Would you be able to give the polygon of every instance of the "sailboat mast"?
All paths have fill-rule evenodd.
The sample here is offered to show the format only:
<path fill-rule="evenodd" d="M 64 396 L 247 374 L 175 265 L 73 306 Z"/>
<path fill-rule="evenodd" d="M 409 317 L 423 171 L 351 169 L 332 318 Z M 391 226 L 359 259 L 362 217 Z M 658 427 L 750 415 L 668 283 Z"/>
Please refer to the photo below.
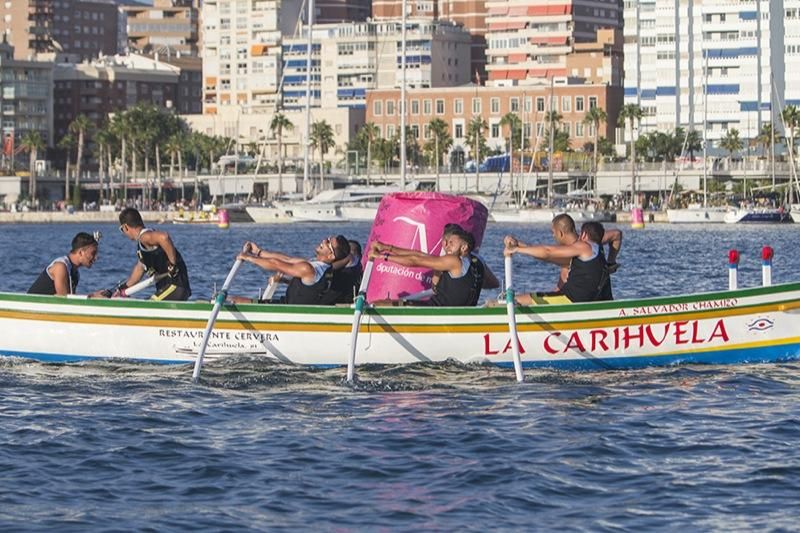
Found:
<path fill-rule="evenodd" d="M 551 75 L 549 123 L 549 142 L 548 165 L 547 199 L 547 208 L 552 207 L 553 193 L 553 171 L 554 133 L 555 124 L 554 117 L 554 79 Z"/>
<path fill-rule="evenodd" d="M 310 140 L 311 120 L 311 114 L 310 110 L 311 104 L 311 94 L 312 48 L 313 44 L 312 31 L 314 7 L 314 0 L 307 0 L 307 32 L 306 91 L 305 114 L 304 137 L 304 162 L 303 185 L 303 196 L 305 200 L 309 194 L 309 178 L 310 153 L 311 138 Z"/>
<path fill-rule="evenodd" d="M 707 98 L 708 92 L 707 88 L 708 82 L 708 55 L 707 50 L 704 50 L 704 72 L 703 95 L 704 99 L 703 110 L 703 122 L 704 126 L 703 133 L 703 202 L 703 208 L 707 207 L 707 143 L 708 145 L 707 132 L 708 127 L 707 122 Z"/>
<path fill-rule="evenodd" d="M 407 8 L 407 1 L 403 0 L 401 4 L 402 9 L 401 22 L 401 88 L 400 111 L 401 118 L 400 123 L 400 171 L 401 187 L 405 190 L 406 184 L 406 168 L 407 164 L 406 141 L 406 30 Z"/>

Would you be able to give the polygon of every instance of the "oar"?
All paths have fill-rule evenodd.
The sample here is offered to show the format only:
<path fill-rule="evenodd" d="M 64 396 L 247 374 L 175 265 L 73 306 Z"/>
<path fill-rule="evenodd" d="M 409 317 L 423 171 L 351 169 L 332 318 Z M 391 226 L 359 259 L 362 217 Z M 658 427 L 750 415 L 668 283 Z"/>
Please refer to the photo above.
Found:
<path fill-rule="evenodd" d="M 153 285 L 162 279 L 163 279 L 169 275 L 166 273 L 162 273 L 151 276 L 139 282 L 128 288 L 124 289 L 124 296 L 127 297 L 132 295 Z"/>
<path fill-rule="evenodd" d="M 227 295 L 228 290 L 231 283 L 242 263 L 242 259 L 237 259 L 229 273 L 220 291 L 216 296 L 215 303 L 208 321 L 203 337 L 201 346 L 196 359 L 192 378 L 195 383 L 198 381 L 201 367 L 202 367 L 203 360 L 214 324 Z"/>
<path fill-rule="evenodd" d="M 434 295 L 433 289 L 427 289 L 425 290 L 410 294 L 410 295 L 403 297 L 403 300 L 410 301 L 416 301 L 425 299 L 430 297 Z"/>
<path fill-rule="evenodd" d="M 518 382 L 524 382 L 524 377 L 521 365 L 519 341 L 517 331 L 517 327 L 515 313 L 515 297 L 512 282 L 512 256 L 505 256 L 505 263 L 506 302 L 509 325 L 509 329 L 511 337 L 511 343 L 515 373 Z"/>
<path fill-rule="evenodd" d="M 366 301 L 366 294 L 374 263 L 374 259 L 369 259 L 365 268 L 360 286 L 355 302 L 355 309 L 351 334 L 350 353 L 348 361 L 347 376 L 347 381 L 352 382 L 354 378 L 354 369 L 358 335 L 363 311 Z"/>
<path fill-rule="evenodd" d="M 273 297 L 276 291 L 279 283 L 271 278 L 269 283 L 262 295 L 261 300 L 265 302 L 269 302 Z"/>

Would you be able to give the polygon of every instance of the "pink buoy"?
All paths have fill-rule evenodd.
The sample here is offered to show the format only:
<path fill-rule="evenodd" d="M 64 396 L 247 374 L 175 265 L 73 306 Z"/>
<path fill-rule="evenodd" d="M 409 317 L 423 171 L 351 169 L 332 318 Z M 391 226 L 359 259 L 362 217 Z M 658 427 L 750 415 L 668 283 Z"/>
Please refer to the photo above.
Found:
<path fill-rule="evenodd" d="M 218 218 L 218 227 L 221 229 L 229 229 L 229 214 L 227 209 L 220 209 L 217 214 Z"/>
<path fill-rule="evenodd" d="M 729 277 L 729 290 L 734 290 L 738 289 L 738 267 L 740 259 L 740 255 L 737 249 L 730 249 L 728 255 Z"/>
<path fill-rule="evenodd" d="M 633 207 L 631 211 L 631 227 L 634 229 L 641 229 L 645 227 L 643 212 L 642 208 L 638 207 Z"/>
<path fill-rule="evenodd" d="M 370 244 L 376 240 L 399 247 L 417 250 L 434 255 L 440 254 L 442 247 L 442 232 L 447 223 L 456 223 L 474 236 L 477 248 L 481 244 L 488 217 L 488 211 L 483 204 L 467 198 L 431 192 L 406 192 L 387 195 L 381 200 L 365 249 L 365 261 Z M 367 302 L 388 298 L 395 299 L 420 292 L 431 288 L 433 272 L 428 269 L 404 267 L 380 258 L 376 260 L 367 294 Z"/>
<path fill-rule="evenodd" d="M 772 262 L 774 255 L 774 250 L 769 246 L 764 246 L 762 249 L 762 286 L 770 286 L 772 283 L 772 278 L 771 274 L 772 266 Z"/>

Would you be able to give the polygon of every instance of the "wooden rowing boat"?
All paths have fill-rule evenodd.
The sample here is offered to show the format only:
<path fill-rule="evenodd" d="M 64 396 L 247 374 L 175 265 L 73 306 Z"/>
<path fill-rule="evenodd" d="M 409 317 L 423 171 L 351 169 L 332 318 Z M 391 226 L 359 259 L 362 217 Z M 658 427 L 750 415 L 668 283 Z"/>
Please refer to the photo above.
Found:
<path fill-rule="evenodd" d="M 800 358 L 800 335 L 797 328 L 800 305 L 800 283 L 702 294 L 582 304 L 517 307 L 516 316 L 523 365 L 576 369 L 626 368 L 681 363 L 723 363 L 780 361 Z M 72 361 L 99 358 L 124 358 L 163 363 L 185 363 L 194 361 L 212 305 L 204 302 L 167 303 L 125 299 L 86 299 L 0 293 L 0 354 L 49 361 Z M 456 308 L 388 308 L 366 308 L 359 330 L 356 364 L 371 363 L 397 364 L 453 359 L 464 362 L 488 361 L 503 366 L 513 363 L 506 307 Z M 226 305 L 221 309 L 207 349 L 206 359 L 241 354 L 257 355 L 288 363 L 325 366 L 344 365 L 348 360 L 353 308 L 274 305 Z"/>

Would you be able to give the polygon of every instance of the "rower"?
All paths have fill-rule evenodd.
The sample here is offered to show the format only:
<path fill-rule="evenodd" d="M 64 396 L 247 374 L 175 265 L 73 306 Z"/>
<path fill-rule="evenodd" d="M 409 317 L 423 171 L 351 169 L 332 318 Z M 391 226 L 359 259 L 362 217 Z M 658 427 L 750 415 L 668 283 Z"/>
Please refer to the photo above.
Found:
<path fill-rule="evenodd" d="M 288 283 L 284 303 L 298 305 L 333 305 L 346 298 L 345 292 L 352 294 L 352 288 L 348 288 L 334 282 L 335 272 L 332 265 L 337 261 L 344 260 L 348 255 L 350 248 L 348 240 L 341 235 L 324 238 L 316 247 L 314 257 L 310 259 L 295 257 L 261 248 L 253 242 L 245 242 L 244 251 L 238 255 L 238 259 L 252 263 L 266 270 L 276 271 L 271 281 Z M 241 297 L 234 296 L 229 299 L 236 303 L 253 302 Z"/>
<path fill-rule="evenodd" d="M 515 300 L 522 305 L 548 303 L 565 303 L 595 301 L 612 299 L 609 270 L 603 251 L 604 229 L 601 223 L 595 222 L 585 223 L 577 239 L 573 239 L 574 222 L 568 215 L 564 214 L 554 218 L 552 225 L 553 237 L 558 245 L 527 245 L 510 235 L 505 237 L 504 242 L 505 246 L 504 255 L 509 256 L 519 252 L 547 262 L 554 263 L 567 271 L 566 279 L 559 277 L 559 287 L 554 291 L 518 295 Z"/>
<path fill-rule="evenodd" d="M 484 270 L 483 264 L 472 252 L 476 243 L 472 234 L 462 229 L 454 229 L 450 237 L 444 242 L 445 256 L 435 256 L 420 251 L 402 248 L 376 241 L 371 244 L 370 258 L 380 258 L 404 266 L 429 268 L 441 273 L 439 281 L 434 287 L 433 296 L 428 300 L 412 301 L 398 300 L 385 300 L 376 302 L 372 305 L 398 305 L 437 306 L 477 306 L 483 282 Z"/>
<path fill-rule="evenodd" d="M 140 213 L 135 208 L 124 208 L 119 215 L 120 231 L 131 240 L 136 242 L 138 261 L 124 285 L 117 292 L 114 296 L 125 296 L 125 289 L 137 283 L 147 273 L 158 278 L 156 282 L 156 292 L 150 300 L 163 301 L 185 301 L 191 296 L 191 292 L 186 264 L 167 232 L 146 228 Z"/>
<path fill-rule="evenodd" d="M 80 231 L 73 239 L 71 245 L 71 251 L 66 255 L 54 259 L 40 274 L 28 290 L 28 294 L 53 295 L 63 296 L 75 294 L 80 277 L 78 269 L 82 267 L 90 268 L 98 258 L 98 248 L 100 236 L 99 232 L 92 234 Z M 108 296 L 101 290 L 89 295 L 91 297 L 101 297 Z"/>

